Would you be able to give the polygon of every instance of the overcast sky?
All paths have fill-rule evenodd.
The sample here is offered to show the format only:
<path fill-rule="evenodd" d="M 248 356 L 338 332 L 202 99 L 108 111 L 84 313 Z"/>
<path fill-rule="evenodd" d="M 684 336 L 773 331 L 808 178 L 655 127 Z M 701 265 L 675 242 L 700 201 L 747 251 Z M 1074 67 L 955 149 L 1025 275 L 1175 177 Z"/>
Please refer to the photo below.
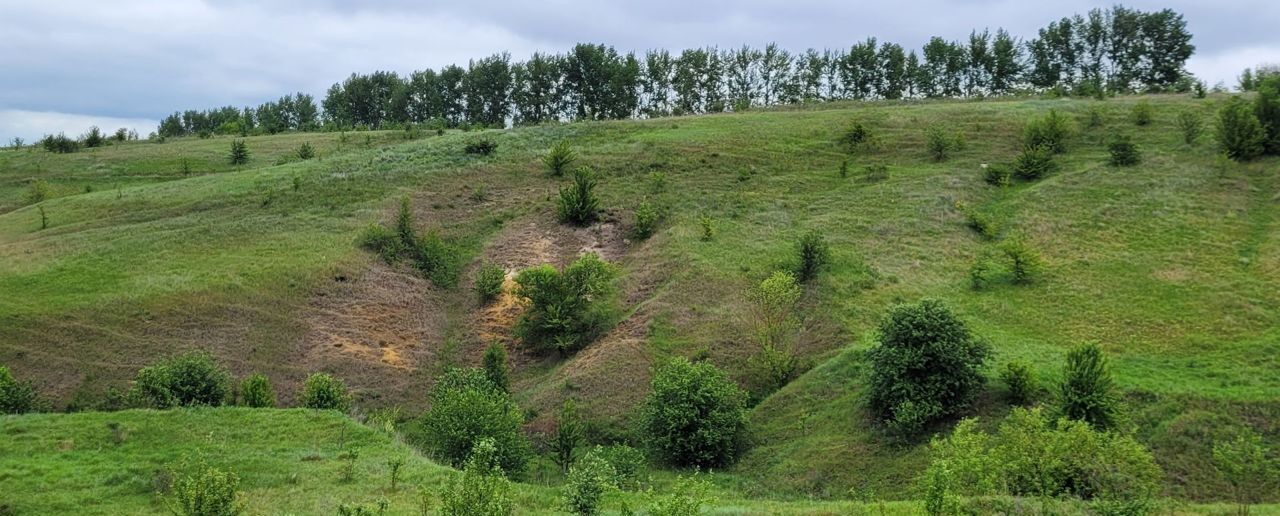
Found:
<path fill-rule="evenodd" d="M 0 144 L 17 135 L 30 141 L 46 133 L 80 134 L 90 125 L 136 127 L 143 136 L 154 129 L 155 120 L 178 109 L 254 105 L 298 90 L 321 97 L 328 86 L 355 71 L 391 70 L 404 73 L 508 51 L 519 61 L 535 50 L 562 52 L 577 42 L 601 42 L 622 50 L 671 49 L 711 45 L 727 47 L 775 41 L 789 49 L 844 47 L 870 36 L 918 49 L 933 34 L 949 39 L 964 39 L 972 28 L 1003 27 L 1023 39 L 1058 17 L 1111 5 L 1112 1 L 939 0 L 854 3 L 847 0 L 761 0 L 608 2 L 603 0 L 470 0 L 466 1 L 246 0 L 203 1 L 193 0 L 0 0 Z M 1173 9 L 1185 15 L 1197 50 L 1187 67 L 1211 85 L 1221 81 L 1232 87 L 1241 69 L 1280 60 L 1280 0 L 1218 0 L 1126 3 L 1141 10 Z"/>

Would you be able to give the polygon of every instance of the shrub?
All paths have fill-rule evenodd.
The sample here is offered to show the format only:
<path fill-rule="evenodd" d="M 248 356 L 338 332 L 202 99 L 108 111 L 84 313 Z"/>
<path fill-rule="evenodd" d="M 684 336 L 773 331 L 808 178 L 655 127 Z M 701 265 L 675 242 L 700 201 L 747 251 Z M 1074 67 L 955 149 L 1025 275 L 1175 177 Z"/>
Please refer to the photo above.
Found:
<path fill-rule="evenodd" d="M 581 418 L 577 410 L 575 401 L 571 398 L 565 400 L 557 417 L 555 432 L 549 444 L 555 463 L 560 467 L 562 472 L 567 473 L 575 460 L 574 453 L 583 440 L 584 430 Z"/>
<path fill-rule="evenodd" d="M 1042 261 L 1037 251 L 1028 244 L 1024 238 L 1016 237 L 1006 240 L 1001 246 L 1001 250 L 1009 261 L 1009 269 L 1013 284 L 1029 284 L 1039 277 L 1042 267 Z"/>
<path fill-rule="evenodd" d="M 864 169 L 864 176 L 866 181 L 873 182 L 884 180 L 889 177 L 888 168 L 886 165 L 880 164 L 875 165 L 867 165 Z"/>
<path fill-rule="evenodd" d="M 29 382 L 19 382 L 12 375 L 7 367 L 0 365 L 0 414 L 20 414 L 35 411 L 37 407 L 37 397 L 35 387 Z"/>
<path fill-rule="evenodd" d="M 170 508 L 173 513 L 183 516 L 232 516 L 244 513 L 244 508 L 238 500 L 239 478 L 234 474 L 201 464 L 196 467 L 196 471 L 188 475 L 176 475 L 172 487 L 174 500 Z"/>
<path fill-rule="evenodd" d="M 1247 514 L 1249 505 L 1261 502 L 1265 495 L 1268 485 L 1277 475 L 1276 468 L 1267 457 L 1267 451 L 1260 436 L 1248 428 L 1231 440 L 1215 442 L 1212 449 L 1213 463 L 1215 468 L 1232 489 L 1232 498 L 1243 508 L 1236 513 Z"/>
<path fill-rule="evenodd" d="M 462 473 L 451 478 L 441 495 L 440 514 L 444 516 L 508 516 L 514 513 L 515 505 L 512 495 L 511 482 L 505 478 L 497 456 L 498 451 L 497 444 L 491 439 L 479 438 L 473 447 L 475 451 L 467 462 Z"/>
<path fill-rule="evenodd" d="M 581 461 L 570 469 L 568 473 L 566 491 L 564 495 L 564 505 L 567 511 L 577 515 L 590 516 L 599 514 L 601 501 L 606 491 L 615 487 L 613 483 L 616 473 L 611 465 L 602 457 L 594 453 L 588 453 Z"/>
<path fill-rule="evenodd" d="M 77 152 L 80 147 L 80 143 L 74 139 L 68 137 L 60 132 L 57 136 L 47 135 L 41 139 L 39 143 L 47 152 L 64 154 Z"/>
<path fill-rule="evenodd" d="M 1001 164 L 984 164 L 982 168 L 983 172 L 983 180 L 990 185 L 1003 187 L 1011 185 L 1012 176 L 1012 172 L 1008 166 Z"/>
<path fill-rule="evenodd" d="M 482 360 L 482 369 L 486 378 L 496 387 L 505 392 L 510 392 L 510 373 L 506 348 L 501 342 L 495 341 L 488 346 Z"/>
<path fill-rule="evenodd" d="M 782 387 L 794 377 L 797 367 L 796 360 L 792 351 L 792 334 L 797 326 L 794 313 L 802 292 L 793 275 L 786 272 L 775 272 L 747 294 L 752 307 L 751 314 L 761 346 L 761 353 L 752 359 L 752 392 L 758 400 Z"/>
<path fill-rule="evenodd" d="M 949 129 L 939 124 L 929 125 L 925 132 L 927 148 L 930 154 L 935 161 L 944 161 L 954 152 L 962 149 L 964 144 L 964 140 L 963 136 L 960 132 Z"/>
<path fill-rule="evenodd" d="M 528 455 L 528 446 L 521 429 L 525 418 L 508 393 L 497 386 L 479 369 L 448 369 L 437 381 L 430 394 L 431 406 L 421 419 L 427 445 L 437 458 L 456 467 L 464 465 L 476 452 L 473 448 L 479 440 L 485 440 L 493 444 L 492 461 L 508 474 L 517 475 L 523 471 Z"/>
<path fill-rule="evenodd" d="M 464 149 L 465 153 L 475 155 L 487 156 L 493 153 L 496 149 L 498 145 L 495 141 L 486 137 L 481 137 L 467 142 Z"/>
<path fill-rule="evenodd" d="M 992 436 L 978 430 L 976 420 L 966 419 L 959 424 L 949 437 L 933 439 L 930 445 L 931 461 L 928 471 L 946 470 L 956 494 L 970 496 L 1075 497 L 1112 507 L 1145 508 L 1159 492 L 1163 475 L 1149 451 L 1130 436 L 1119 433 L 1099 431 L 1079 422 L 1068 420 L 1053 421 L 1039 408 L 1015 408 Z M 1127 514 L 1140 514 L 1147 511 L 1126 511 Z"/>
<path fill-rule="evenodd" d="M 274 391 L 269 381 L 264 375 L 258 374 L 254 374 L 245 379 L 240 386 L 240 398 L 242 406 L 257 408 L 274 408 L 276 405 L 276 399 Z"/>
<path fill-rule="evenodd" d="M 638 240 L 646 240 L 655 233 L 660 217 L 659 210 L 646 200 L 640 203 L 635 211 L 635 224 L 632 231 L 632 236 Z"/>
<path fill-rule="evenodd" d="M 1088 128 L 1093 129 L 1101 127 L 1104 123 L 1103 118 L 1103 114 L 1101 108 L 1097 106 L 1094 106 L 1089 109 L 1086 125 Z"/>
<path fill-rule="evenodd" d="M 1150 124 L 1153 118 L 1154 109 L 1148 100 L 1142 100 L 1134 105 L 1131 110 L 1130 117 L 1132 122 L 1136 125 L 1141 126 L 1145 126 Z"/>
<path fill-rule="evenodd" d="M 594 193 L 594 189 L 597 183 L 593 173 L 588 169 L 580 168 L 574 171 L 573 184 L 560 189 L 557 210 L 559 220 L 563 223 L 569 223 L 584 226 L 594 222 L 597 218 L 599 210 L 599 202 Z"/>
<path fill-rule="evenodd" d="M 1220 109 L 1216 126 L 1217 138 L 1222 151 L 1229 157 L 1237 161 L 1247 161 L 1255 158 L 1263 153 L 1266 134 L 1256 114 L 1242 98 L 1236 96 L 1228 100 L 1224 106 Z"/>
<path fill-rule="evenodd" d="M 639 487 L 643 474 L 647 467 L 647 459 L 642 451 L 627 445 L 613 445 L 605 447 L 597 446 L 591 453 L 604 458 L 613 469 L 615 474 L 613 484 L 621 489 L 634 489 Z"/>
<path fill-rule="evenodd" d="M 1056 170 L 1056 164 L 1053 159 L 1053 155 L 1051 151 L 1042 147 L 1025 147 L 1015 162 L 1014 173 L 1018 178 L 1025 180 L 1035 180 L 1045 176 Z"/>
<path fill-rule="evenodd" d="M 714 220 L 711 216 L 704 215 L 699 217 L 699 224 L 701 231 L 700 239 L 703 241 L 709 241 L 713 239 L 714 235 Z"/>
<path fill-rule="evenodd" d="M 990 275 L 992 267 L 990 256 L 985 252 L 979 255 L 971 267 L 969 273 L 971 289 L 976 291 L 985 289 L 990 282 Z"/>
<path fill-rule="evenodd" d="M 830 250 L 822 233 L 815 229 L 811 229 L 802 235 L 796 245 L 797 263 L 795 270 L 796 278 L 801 282 L 807 282 L 813 280 L 817 275 L 830 261 Z"/>
<path fill-rule="evenodd" d="M 1132 166 L 1140 163 L 1142 159 L 1141 154 L 1129 136 L 1124 134 L 1116 134 L 1108 144 L 1108 151 L 1110 155 L 1110 164 L 1114 166 Z"/>
<path fill-rule="evenodd" d="M 445 288 L 452 288 L 457 285 L 461 274 L 462 262 L 462 256 L 456 246 L 445 241 L 438 233 L 431 231 L 418 241 L 417 246 L 411 249 L 415 267 L 436 285 Z"/>
<path fill-rule="evenodd" d="M 529 304 L 515 327 L 515 333 L 535 349 L 545 352 L 555 350 L 563 356 L 577 351 L 595 339 L 612 321 L 616 312 L 615 303 L 617 267 L 601 259 L 595 253 L 587 253 L 560 272 L 548 265 L 529 268 L 519 273 L 515 279 L 517 285 L 515 294 Z"/>
<path fill-rule="evenodd" d="M 312 159 L 315 155 L 314 149 L 309 142 L 303 142 L 300 146 L 296 152 L 297 157 L 302 160 L 307 160 Z"/>
<path fill-rule="evenodd" d="M 233 140 L 231 144 L 231 149 L 228 158 L 231 165 L 242 165 L 248 162 L 250 155 L 246 142 L 243 140 Z"/>
<path fill-rule="evenodd" d="M 20 137 L 13 137 L 10 142 L 10 149 L 15 151 L 23 148 L 25 144 L 25 140 Z"/>
<path fill-rule="evenodd" d="M 141 369 L 135 378 L 134 389 L 141 400 L 150 406 L 163 409 L 179 406 L 195 406 L 200 405 L 219 406 L 225 401 L 229 392 L 230 377 L 226 370 L 215 362 L 212 356 L 203 352 L 195 352 L 171 358 Z"/>
<path fill-rule="evenodd" d="M 990 354 L 988 345 L 972 336 L 965 324 L 940 301 L 926 299 L 916 304 L 895 306 L 880 327 L 880 344 L 869 351 L 868 356 L 871 362 L 869 405 L 875 416 L 904 434 L 914 434 L 933 421 L 965 411 L 986 383 L 980 370 Z"/>
<path fill-rule="evenodd" d="M 486 304 L 495 300 L 502 294 L 503 288 L 506 278 L 506 272 L 502 267 L 493 263 L 487 262 L 481 266 L 477 272 L 474 286 L 474 290 L 478 296 L 481 303 Z"/>
<path fill-rule="evenodd" d="M 657 456 L 673 465 L 684 466 L 712 467 L 733 463 L 743 446 L 746 426 L 745 393 L 726 376 L 723 371 L 708 363 L 692 363 L 681 356 L 660 367 L 653 376 L 650 392 L 641 410 L 641 426 L 644 437 Z"/>
<path fill-rule="evenodd" d="M 1000 378 L 1005 385 L 1010 402 L 1016 405 L 1027 405 L 1033 401 L 1038 390 L 1037 382 L 1031 367 L 1021 362 L 1009 362 L 1000 372 Z"/>
<path fill-rule="evenodd" d="M 1041 147 L 1047 149 L 1052 153 L 1059 154 L 1066 152 L 1067 148 L 1067 139 L 1071 136 L 1072 130 L 1070 122 L 1052 108 L 1044 118 L 1030 120 L 1024 130 L 1024 146 L 1029 147 Z"/>
<path fill-rule="evenodd" d="M 1280 155 L 1280 75 L 1270 73 L 1257 81 L 1257 95 L 1254 100 L 1254 111 L 1265 133 L 1264 148 L 1265 154 Z"/>
<path fill-rule="evenodd" d="M 29 204 L 37 204 L 46 200 L 52 197 L 52 193 L 51 189 L 46 181 L 42 179 L 37 179 L 29 184 L 27 191 L 24 196 L 24 200 Z"/>
<path fill-rule="evenodd" d="M 695 476 L 686 478 L 682 476 L 677 478 L 671 493 L 660 497 L 653 503 L 648 512 L 649 516 L 685 516 L 702 514 L 704 505 L 714 502 L 714 498 L 708 495 L 711 487 L 709 482 L 699 479 Z"/>
<path fill-rule="evenodd" d="M 129 129 L 124 127 L 120 127 L 114 132 L 113 139 L 118 143 L 123 143 L 129 139 Z"/>
<path fill-rule="evenodd" d="M 860 122 L 853 122 L 840 136 L 839 143 L 851 151 L 855 150 L 862 144 L 869 140 L 870 134 L 867 128 Z"/>
<path fill-rule="evenodd" d="M 971 208 L 965 203 L 958 201 L 955 204 L 956 209 L 962 213 L 966 220 L 966 226 L 973 230 L 980 236 L 987 239 L 992 239 L 998 234 L 998 228 L 995 222 L 991 220 L 988 216 L 978 211 Z"/>
<path fill-rule="evenodd" d="M 378 254 L 388 263 L 394 263 L 406 249 L 403 245 L 399 235 L 393 230 L 381 224 L 375 223 L 367 227 L 361 236 L 359 242 L 361 246 Z"/>
<path fill-rule="evenodd" d="M 1087 343 L 1076 347 L 1068 353 L 1064 367 L 1062 380 L 1057 389 L 1057 410 L 1061 417 L 1082 421 L 1099 430 L 1106 430 L 1114 426 L 1118 421 L 1120 409 L 1120 399 L 1110 372 L 1107 360 L 1100 347 L 1094 343 Z"/>
<path fill-rule="evenodd" d="M 1201 117 L 1198 112 L 1189 110 L 1180 112 L 1176 119 L 1177 126 L 1183 137 L 1184 144 L 1193 146 L 1203 131 L 1203 122 Z"/>
<path fill-rule="evenodd" d="M 561 177 L 577 159 L 577 155 L 566 140 L 562 140 L 553 145 L 548 154 L 543 157 L 543 163 L 547 168 L 550 175 L 554 177 Z"/>
<path fill-rule="evenodd" d="M 84 146 L 88 148 L 94 148 L 102 146 L 105 142 L 105 138 L 101 130 L 96 126 L 92 126 L 89 130 L 83 137 Z"/>
<path fill-rule="evenodd" d="M 325 373 L 313 373 L 306 378 L 300 401 L 303 407 L 312 409 L 345 411 L 349 408 L 351 400 L 344 382 L 340 379 Z"/>

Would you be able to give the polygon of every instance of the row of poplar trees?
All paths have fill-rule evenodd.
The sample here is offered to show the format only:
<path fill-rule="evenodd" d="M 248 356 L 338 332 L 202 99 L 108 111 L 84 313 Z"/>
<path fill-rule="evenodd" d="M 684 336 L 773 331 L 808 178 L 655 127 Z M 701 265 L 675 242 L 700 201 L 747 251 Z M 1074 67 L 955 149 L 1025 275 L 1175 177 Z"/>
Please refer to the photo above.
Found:
<path fill-rule="evenodd" d="M 330 128 L 382 128 L 424 123 L 494 126 L 537 124 L 551 121 L 615 119 L 706 113 L 806 102 L 851 99 L 885 99 L 996 96 L 1022 91 L 1058 90 L 1068 94 L 1091 95 L 1168 90 L 1190 81 L 1184 66 L 1194 50 L 1183 16 L 1169 9 L 1150 13 L 1119 6 L 1055 20 L 1027 42 L 1018 40 L 1004 30 L 973 32 L 965 42 L 934 37 L 918 52 L 871 38 L 844 49 L 811 50 L 794 54 L 772 43 L 762 49 L 745 46 L 735 49 L 695 48 L 674 54 L 666 50 L 624 54 L 602 44 L 578 44 L 565 54 L 534 53 L 527 61 L 515 62 L 505 53 L 471 61 L 466 68 L 456 65 L 417 71 L 405 77 L 389 71 L 353 75 L 329 88 L 321 104 L 323 125 Z M 282 130 L 306 128 L 302 120 L 296 119 Z M 242 123 L 253 124 L 246 108 Z M 264 123 L 260 107 L 257 123 Z"/>

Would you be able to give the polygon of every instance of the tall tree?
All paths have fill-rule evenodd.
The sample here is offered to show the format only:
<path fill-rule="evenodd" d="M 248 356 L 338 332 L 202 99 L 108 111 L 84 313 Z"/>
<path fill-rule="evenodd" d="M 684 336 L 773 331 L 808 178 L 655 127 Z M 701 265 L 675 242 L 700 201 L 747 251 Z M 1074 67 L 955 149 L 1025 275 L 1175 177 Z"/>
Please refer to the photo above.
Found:
<path fill-rule="evenodd" d="M 673 59 L 667 50 L 651 50 L 646 53 L 642 90 L 644 97 L 644 105 L 643 112 L 650 117 L 665 116 L 671 114 L 672 104 L 671 98 L 675 65 Z"/>

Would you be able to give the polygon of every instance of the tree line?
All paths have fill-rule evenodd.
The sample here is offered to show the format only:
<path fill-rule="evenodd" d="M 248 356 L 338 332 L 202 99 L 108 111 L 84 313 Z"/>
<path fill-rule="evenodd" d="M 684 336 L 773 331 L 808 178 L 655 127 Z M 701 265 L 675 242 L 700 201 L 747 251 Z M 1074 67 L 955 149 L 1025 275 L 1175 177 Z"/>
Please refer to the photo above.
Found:
<path fill-rule="evenodd" d="M 1153 13 L 1118 6 L 1065 17 L 1046 26 L 1027 42 L 1017 39 L 1004 29 L 973 31 L 965 42 L 933 37 L 918 52 L 872 37 L 843 49 L 812 49 L 794 54 L 772 42 L 763 48 L 694 48 L 675 53 L 664 49 L 623 53 L 607 45 L 582 43 L 563 54 L 536 53 L 521 63 L 505 52 L 459 65 L 416 71 L 406 77 L 387 71 L 352 75 L 328 88 L 318 111 L 311 96 L 299 93 L 255 108 L 176 112 L 164 120 L 158 133 L 163 136 L 203 133 L 270 133 L 290 130 L 400 127 L 409 124 L 434 124 L 442 127 L 528 125 L 555 121 L 642 118 L 730 111 L 814 101 L 977 97 L 1006 95 L 1020 91 L 1055 91 L 1062 94 L 1092 95 L 1189 89 L 1192 81 L 1183 65 L 1195 50 L 1182 15 L 1167 8 Z"/>

